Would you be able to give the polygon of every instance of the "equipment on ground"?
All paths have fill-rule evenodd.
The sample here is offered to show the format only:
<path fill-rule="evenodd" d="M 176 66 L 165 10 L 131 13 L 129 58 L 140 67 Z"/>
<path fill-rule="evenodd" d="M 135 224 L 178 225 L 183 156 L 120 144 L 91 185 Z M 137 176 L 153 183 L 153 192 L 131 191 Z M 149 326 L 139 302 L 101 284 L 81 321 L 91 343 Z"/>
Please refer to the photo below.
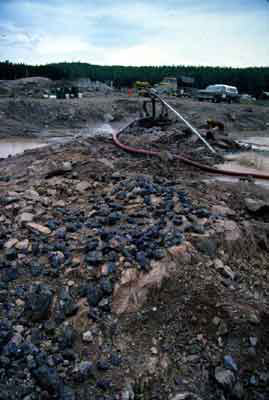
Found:
<path fill-rule="evenodd" d="M 191 97 L 193 93 L 193 90 L 194 78 L 186 76 L 182 76 L 178 77 L 166 77 L 158 84 L 154 85 L 154 88 L 160 96 L 161 95 L 175 96 L 182 97 Z"/>
<path fill-rule="evenodd" d="M 176 96 L 177 94 L 177 86 L 178 88 L 177 82 L 177 78 L 175 77 L 166 77 L 158 84 L 154 85 L 154 89 L 156 90 L 159 95 L 172 95 Z"/>
<path fill-rule="evenodd" d="M 63 94 L 63 98 L 78 98 L 79 96 L 79 91 L 78 87 L 74 86 L 70 87 L 65 87 L 60 89 Z"/>
<path fill-rule="evenodd" d="M 182 155 L 179 155 L 165 151 L 167 153 L 168 153 L 166 158 L 169 163 L 176 161 L 180 161 L 188 165 L 199 169 L 205 172 L 211 173 L 219 175 L 223 175 L 248 179 L 264 179 L 269 180 L 269 175 L 260 173 L 246 172 L 242 172 L 234 170 L 229 170 L 221 169 L 204 164 L 198 162 L 186 157 Z M 136 126 L 141 122 L 141 118 L 134 120 L 117 132 L 113 132 L 112 136 L 114 141 L 115 145 L 125 151 L 136 154 L 142 154 L 148 156 L 156 156 L 163 160 L 162 154 L 163 152 L 153 149 L 134 147 L 128 144 L 121 142 L 120 137 L 122 134 L 128 132 L 130 128 Z M 172 111 L 196 134 L 200 135 L 189 123 L 166 102 L 158 95 L 152 91 L 151 95 L 157 97 L 166 107 Z M 214 149 L 204 140 L 200 137 L 210 150 L 216 153 Z"/>
<path fill-rule="evenodd" d="M 177 96 L 180 97 L 193 97 L 195 91 L 194 86 L 195 79 L 193 77 L 187 76 L 180 76 L 177 80 Z"/>
<path fill-rule="evenodd" d="M 180 114 L 170 105 L 163 99 L 162 99 L 154 89 L 153 88 L 150 92 L 151 95 L 155 97 L 166 107 L 176 115 L 179 120 L 180 120 L 201 140 L 212 153 L 216 153 L 216 152 L 212 147 L 188 121 Z"/>
<path fill-rule="evenodd" d="M 146 93 L 149 98 L 149 99 L 143 101 L 143 108 L 144 116 L 143 123 L 146 128 L 153 126 L 166 126 L 171 124 L 172 123 L 171 119 L 168 118 L 168 110 L 164 105 L 163 103 L 160 103 L 161 107 L 157 109 L 157 104 L 158 100 L 156 97 L 152 96 L 150 92 Z"/>
<path fill-rule="evenodd" d="M 79 88 L 76 86 L 69 87 L 65 86 L 58 86 L 56 87 L 50 91 L 46 97 L 49 98 L 65 99 L 74 98 L 79 98 L 81 97 L 81 93 L 79 92 Z"/>
<path fill-rule="evenodd" d="M 144 96 L 146 95 L 148 90 L 151 88 L 151 84 L 149 82 L 145 81 L 136 81 L 134 85 L 135 90 L 136 89 L 139 96 Z"/>

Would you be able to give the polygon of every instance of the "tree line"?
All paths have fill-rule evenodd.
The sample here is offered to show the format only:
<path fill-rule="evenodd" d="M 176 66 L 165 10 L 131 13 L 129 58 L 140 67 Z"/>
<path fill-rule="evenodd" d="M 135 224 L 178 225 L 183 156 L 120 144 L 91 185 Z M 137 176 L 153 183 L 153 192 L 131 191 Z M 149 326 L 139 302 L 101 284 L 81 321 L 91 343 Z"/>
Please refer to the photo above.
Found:
<path fill-rule="evenodd" d="M 28 65 L 21 63 L 13 63 L 8 61 L 0 62 L 0 80 L 15 79 L 38 76 L 45 77 L 55 80 L 73 80 L 83 78 L 104 82 L 113 81 L 115 87 L 132 87 L 135 81 L 147 81 L 153 84 L 160 82 L 164 77 L 171 76 L 175 77 L 186 76 L 193 77 L 195 80 L 194 86 L 199 89 L 205 87 L 210 84 L 219 83 L 235 86 L 239 89 L 240 93 L 248 93 L 258 97 L 264 91 L 269 91 L 269 67 L 255 67 L 243 68 L 221 67 L 195 66 L 120 66 L 116 65 L 110 66 L 103 66 L 79 62 L 67 62 L 43 65 Z"/>

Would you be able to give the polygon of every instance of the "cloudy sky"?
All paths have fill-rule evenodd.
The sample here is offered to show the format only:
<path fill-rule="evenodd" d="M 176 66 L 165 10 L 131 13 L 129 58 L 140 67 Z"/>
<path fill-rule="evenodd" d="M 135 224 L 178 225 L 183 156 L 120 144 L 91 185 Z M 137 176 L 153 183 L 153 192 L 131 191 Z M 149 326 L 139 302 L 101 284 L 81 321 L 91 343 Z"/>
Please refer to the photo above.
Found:
<path fill-rule="evenodd" d="M 265 0 L 106 0 L 0 0 L 0 60 L 6 60 L 36 64 L 65 61 L 80 61 L 94 64 L 113 65 L 117 64 L 126 65 L 195 65 L 246 66 L 269 66 L 269 2 Z"/>

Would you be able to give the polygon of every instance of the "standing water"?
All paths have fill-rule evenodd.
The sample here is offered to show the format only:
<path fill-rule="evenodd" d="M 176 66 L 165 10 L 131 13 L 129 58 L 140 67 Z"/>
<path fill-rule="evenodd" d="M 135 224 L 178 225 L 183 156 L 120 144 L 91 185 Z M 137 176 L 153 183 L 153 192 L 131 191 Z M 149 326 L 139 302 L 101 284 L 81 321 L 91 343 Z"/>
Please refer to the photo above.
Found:
<path fill-rule="evenodd" d="M 89 125 L 87 128 L 82 129 L 78 132 L 66 131 L 62 130 L 59 132 L 55 131 L 53 135 L 51 134 L 44 137 L 43 141 L 33 138 L 12 137 L 0 139 L 0 158 L 6 158 L 10 155 L 12 156 L 17 154 L 22 153 L 27 150 L 38 148 L 45 146 L 49 144 L 61 143 L 63 144 L 71 140 L 75 140 L 79 137 L 86 137 L 101 136 L 110 137 L 114 130 L 122 126 L 122 124 L 115 124 L 115 127 L 113 127 L 108 123 L 100 123 L 98 124 Z"/>
<path fill-rule="evenodd" d="M 45 146 L 46 144 L 36 139 L 32 139 L 20 138 L 13 137 L 13 138 L 0 139 L 0 158 L 6 158 L 10 155 L 14 155 L 20 153 L 21 153 L 25 150 L 27 150 Z"/>
<path fill-rule="evenodd" d="M 246 151 L 242 151 L 238 153 L 234 154 L 230 154 L 225 157 L 226 161 L 222 164 L 215 165 L 215 167 L 221 170 L 232 171 L 236 171 L 240 173 L 246 173 L 253 174 L 257 173 L 266 174 L 269 176 L 269 137 L 253 137 L 246 140 L 241 140 L 240 143 L 249 144 L 253 150 Z M 240 178 L 221 175 L 215 176 L 205 180 L 209 183 L 214 181 L 229 182 L 237 182 Z M 255 183 L 260 185 L 264 187 L 269 187 L 269 180 L 256 179 Z"/>

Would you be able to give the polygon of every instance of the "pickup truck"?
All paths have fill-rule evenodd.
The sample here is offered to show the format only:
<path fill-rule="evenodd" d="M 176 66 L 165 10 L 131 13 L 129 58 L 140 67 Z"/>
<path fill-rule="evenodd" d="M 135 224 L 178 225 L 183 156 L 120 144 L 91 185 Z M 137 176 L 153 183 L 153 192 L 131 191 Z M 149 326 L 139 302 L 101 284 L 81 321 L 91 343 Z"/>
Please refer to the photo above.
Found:
<path fill-rule="evenodd" d="M 239 102 L 240 98 L 237 88 L 235 87 L 222 84 L 214 84 L 216 85 L 211 85 L 207 86 L 205 90 L 199 90 L 197 94 L 198 100 L 203 101 L 210 101 L 215 103 L 224 102 L 232 103 L 233 102 Z"/>

